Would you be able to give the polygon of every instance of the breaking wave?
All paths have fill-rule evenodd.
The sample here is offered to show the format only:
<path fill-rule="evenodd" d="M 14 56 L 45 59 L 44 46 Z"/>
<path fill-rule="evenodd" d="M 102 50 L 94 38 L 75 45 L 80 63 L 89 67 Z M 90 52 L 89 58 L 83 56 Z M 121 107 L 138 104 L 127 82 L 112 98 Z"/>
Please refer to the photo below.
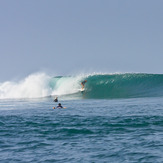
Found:
<path fill-rule="evenodd" d="M 99 99 L 122 98 L 152 97 L 156 97 L 163 96 L 163 74 L 151 74 L 135 73 L 113 74 L 91 74 L 87 75 L 65 76 L 60 76 L 52 77 L 44 73 L 38 73 L 30 75 L 24 79 L 16 82 L 8 81 L 0 83 L 0 99 L 17 98 L 35 98 L 51 96 L 59 96 L 65 98 L 70 98 Z M 87 83 L 85 85 L 85 92 L 80 92 L 81 85 L 80 82 L 87 79 Z"/>

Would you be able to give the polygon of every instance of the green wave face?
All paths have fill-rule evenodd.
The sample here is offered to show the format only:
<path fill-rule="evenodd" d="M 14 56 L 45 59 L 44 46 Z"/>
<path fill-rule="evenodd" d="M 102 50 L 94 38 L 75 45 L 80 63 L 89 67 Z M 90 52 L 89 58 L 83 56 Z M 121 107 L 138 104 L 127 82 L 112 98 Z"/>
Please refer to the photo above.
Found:
<path fill-rule="evenodd" d="M 163 75 L 153 74 L 115 74 L 113 75 L 99 75 L 89 76 L 87 79 L 87 83 L 85 87 L 86 91 L 85 96 L 85 98 L 124 98 L 143 97 L 148 97 L 163 96 Z"/>
<path fill-rule="evenodd" d="M 105 75 L 98 74 L 94 75 L 90 75 L 83 77 L 54 77 L 50 84 L 51 88 L 55 91 L 59 93 L 62 91 L 59 90 L 65 91 L 65 94 L 70 96 L 73 97 L 78 96 L 79 98 L 92 99 L 102 99 L 119 98 L 123 98 L 152 97 L 156 97 L 163 96 L 163 75 L 161 74 L 142 74 L 128 73 L 124 74 L 103 74 Z M 87 83 L 85 85 L 85 90 L 82 94 L 79 90 L 81 87 L 80 82 L 87 79 Z M 67 89 L 67 91 L 64 90 Z M 62 93 L 60 94 L 63 95 Z"/>

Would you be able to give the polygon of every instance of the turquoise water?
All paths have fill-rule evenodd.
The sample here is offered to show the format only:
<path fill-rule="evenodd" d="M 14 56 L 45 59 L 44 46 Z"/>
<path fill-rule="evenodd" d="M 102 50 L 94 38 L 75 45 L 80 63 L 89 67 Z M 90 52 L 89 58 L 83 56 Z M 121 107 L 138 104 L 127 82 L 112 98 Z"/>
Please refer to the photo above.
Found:
<path fill-rule="evenodd" d="M 163 108 L 163 97 L 124 98 L 106 99 L 66 99 L 59 96 L 59 99 L 63 106 L 68 107 L 65 109 L 52 109 L 52 107 L 58 105 L 53 102 L 53 97 L 21 99 L 1 99 L 0 102 L 0 162 L 6 163 L 10 162 L 14 163 L 21 162 L 58 162 L 62 163 L 69 162 L 73 163 L 80 162 L 104 162 L 119 163 L 123 162 L 128 163 L 134 162 L 135 163 L 162 163 L 163 161 Z"/>
<path fill-rule="evenodd" d="M 52 78 L 49 82 L 50 83 L 49 85 L 52 89 L 56 91 L 55 93 L 59 95 L 63 95 L 65 93 L 66 95 L 70 95 L 74 98 L 76 97 L 80 98 L 89 99 L 110 99 L 121 98 L 154 97 L 158 97 L 163 96 L 163 74 L 153 74 L 133 73 L 126 73 L 122 74 L 95 74 L 87 75 L 79 77 L 69 77 L 61 76 Z M 84 95 L 83 93 L 81 97 L 81 93 L 76 89 L 81 87 L 80 82 L 87 79 L 87 83 L 85 85 L 85 90 Z M 65 89 L 71 89 L 69 90 L 65 91 L 67 90 Z"/>

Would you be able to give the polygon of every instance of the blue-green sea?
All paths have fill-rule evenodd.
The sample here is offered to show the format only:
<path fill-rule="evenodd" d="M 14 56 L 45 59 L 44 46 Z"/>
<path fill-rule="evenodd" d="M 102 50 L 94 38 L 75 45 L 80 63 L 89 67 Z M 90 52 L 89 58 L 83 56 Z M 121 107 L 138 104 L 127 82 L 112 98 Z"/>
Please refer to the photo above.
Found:
<path fill-rule="evenodd" d="M 20 163 L 32 162 L 37 163 L 44 162 L 48 163 L 52 162 L 63 163 L 96 163 L 100 162 L 113 163 L 163 163 L 163 107 L 162 75 L 134 74 L 115 74 L 113 75 L 94 75 L 77 78 L 67 77 L 57 77 L 43 81 L 45 85 L 37 83 L 37 89 L 30 89 L 31 85 L 31 80 L 38 75 L 29 77 L 22 81 L 5 83 L 0 83 L 0 162 L 5 163 Z M 52 109 L 59 104 L 53 101 L 57 94 L 59 101 L 66 109 Z M 79 91 L 81 79 L 87 79 L 84 92 Z M 65 86 L 65 80 L 68 85 L 74 83 L 71 87 L 71 94 L 68 89 L 62 89 L 68 86 Z M 36 97 L 39 93 L 42 97 Z M 38 81 L 35 79 L 33 83 Z M 45 91 L 48 87 L 49 91 Z M 72 87 L 76 88 L 73 91 Z M 42 94 L 39 92 L 43 90 Z"/>

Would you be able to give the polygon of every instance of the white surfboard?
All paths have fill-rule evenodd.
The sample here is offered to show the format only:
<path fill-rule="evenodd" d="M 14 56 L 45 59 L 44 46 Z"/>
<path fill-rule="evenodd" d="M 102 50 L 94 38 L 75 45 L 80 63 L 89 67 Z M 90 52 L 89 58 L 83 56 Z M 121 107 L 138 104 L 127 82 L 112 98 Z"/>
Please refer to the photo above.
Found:
<path fill-rule="evenodd" d="M 82 92 L 86 89 L 82 88 L 80 89 L 78 90 Z"/>

